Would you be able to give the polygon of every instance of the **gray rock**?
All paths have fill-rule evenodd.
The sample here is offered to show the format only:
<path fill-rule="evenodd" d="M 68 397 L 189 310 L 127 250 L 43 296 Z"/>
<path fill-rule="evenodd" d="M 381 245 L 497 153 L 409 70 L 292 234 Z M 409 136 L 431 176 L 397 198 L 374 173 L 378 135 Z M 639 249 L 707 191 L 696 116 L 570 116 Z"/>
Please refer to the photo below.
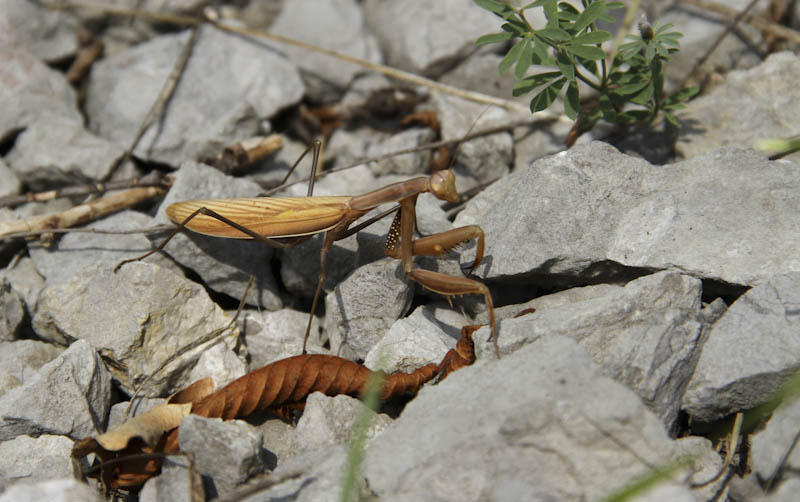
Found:
<path fill-rule="evenodd" d="M 0 270 L 0 278 L 6 278 L 11 284 L 13 289 L 19 293 L 23 300 L 29 314 L 35 313 L 39 295 L 44 286 L 44 279 L 40 274 L 32 260 L 28 257 L 23 257 L 15 263 L 14 267 Z"/>
<path fill-rule="evenodd" d="M 369 158 L 400 150 L 416 147 L 434 141 L 435 135 L 431 129 L 414 127 L 393 135 L 382 141 L 374 143 L 368 147 L 366 153 Z M 429 150 L 392 157 L 381 162 L 370 162 L 370 167 L 377 176 L 388 174 L 397 174 L 409 176 L 423 174 L 429 169 L 430 151 Z"/>
<path fill-rule="evenodd" d="M 80 23 L 74 14 L 66 10 L 46 8 L 34 2 L 23 0 L 1 0 L 0 5 L 0 46 L 16 49 L 28 50 L 38 58 L 45 61 L 54 62 L 73 56 L 78 47 L 78 42 L 75 31 Z"/>
<path fill-rule="evenodd" d="M 390 66 L 435 78 L 441 75 L 477 49 L 474 43 L 477 38 L 488 33 L 497 32 L 500 25 L 499 19 L 489 12 L 466 0 L 449 0 L 430 3 L 423 0 L 414 0 L 400 3 L 382 0 L 368 0 L 364 5 L 367 22 L 377 37 L 385 58 Z"/>
<path fill-rule="evenodd" d="M 0 396 L 0 441 L 12 439 L 21 435 L 39 436 L 43 434 L 64 435 L 76 440 L 103 431 L 110 405 L 111 391 L 111 376 L 97 353 L 85 341 L 78 341 L 56 358 L 40 368 L 38 374 L 21 385 Z"/>
<path fill-rule="evenodd" d="M 285 177 L 291 167 L 295 164 L 309 145 L 282 136 L 282 148 L 263 161 L 247 168 L 246 178 L 257 183 L 261 187 L 270 188 L 277 187 Z M 287 183 L 293 182 L 310 175 L 312 160 L 309 151 L 288 178 Z M 323 152 L 327 157 L 328 148 Z M 299 186 L 306 187 L 304 183 Z"/>
<path fill-rule="evenodd" d="M 230 492 L 235 486 L 244 482 L 252 476 L 264 470 L 264 454 L 262 450 L 262 435 L 257 429 L 240 420 L 224 421 L 216 418 L 212 419 L 193 415 L 189 415 L 182 420 L 179 431 L 180 451 L 192 454 L 195 468 L 204 476 L 207 497 L 212 498 Z"/>
<path fill-rule="evenodd" d="M 381 187 L 385 185 L 382 179 L 378 179 L 366 165 L 360 165 L 334 174 L 330 176 L 326 176 L 316 181 L 314 186 L 313 195 L 333 195 L 337 196 L 348 195 L 353 196 L 363 194 Z M 290 186 L 285 192 L 289 196 L 293 196 L 306 197 L 308 188 L 305 182 L 304 183 Z"/>
<path fill-rule="evenodd" d="M 7 441 L 0 442 L 0 491 L 12 484 L 21 481 L 32 482 L 45 481 L 50 479 L 65 478 L 71 477 L 73 472 L 70 456 L 73 442 L 64 436 L 42 435 L 36 438 L 23 435 Z"/>
<path fill-rule="evenodd" d="M 595 142 L 540 160 L 525 169 L 515 171 L 476 196 L 456 218 L 455 225 L 478 223 L 486 233 L 486 258 L 476 273 L 484 278 L 531 283 L 542 273 L 567 284 L 631 274 L 623 267 L 643 267 L 651 270 L 668 269 L 734 284 L 753 285 L 764 281 L 774 274 L 800 269 L 800 263 L 795 258 L 800 248 L 800 235 L 792 228 L 793 216 L 800 214 L 800 199 L 792 196 L 800 174 L 800 166 L 790 162 L 769 162 L 753 151 L 727 147 L 674 165 L 656 166 L 621 154 L 606 144 Z"/>
<path fill-rule="evenodd" d="M 524 169 L 531 163 L 543 157 L 555 154 L 566 149 L 564 142 L 572 126 L 571 122 L 563 120 L 554 119 L 551 123 L 545 126 L 519 127 L 515 128 L 513 141 L 514 145 L 514 161 L 512 170 Z M 577 144 L 581 144 L 592 134 L 586 134 L 579 139 Z"/>
<path fill-rule="evenodd" d="M 783 52 L 770 55 L 765 62 L 749 70 L 733 71 L 727 75 L 727 80 L 708 94 L 690 102 L 686 109 L 677 114 L 681 126 L 677 143 L 675 147 L 677 153 L 685 158 L 691 158 L 725 145 L 753 146 L 757 140 L 794 136 L 800 126 L 800 120 L 790 105 L 800 99 L 800 90 L 792 84 L 800 73 L 800 58 L 792 52 Z M 796 162 L 800 160 L 800 154 L 794 153 L 786 157 Z M 738 37 L 726 37 L 733 40 Z"/>
<path fill-rule="evenodd" d="M 508 71 L 503 74 L 498 73 L 498 66 L 503 56 L 499 54 L 488 52 L 479 52 L 470 56 L 460 64 L 440 77 L 439 82 L 459 88 L 466 89 L 506 99 L 512 99 L 518 101 L 526 107 L 531 97 L 514 98 L 511 92 L 517 80 L 513 72 Z"/>
<path fill-rule="evenodd" d="M 7 489 L 0 497 L 0 502 L 17 502 L 21 501 L 32 502 L 101 502 L 105 500 L 98 491 L 75 479 L 55 479 L 32 484 L 26 483 L 16 484 Z"/>
<path fill-rule="evenodd" d="M 139 497 L 139 502 L 193 502 L 197 500 L 206 500 L 202 488 L 202 479 L 197 471 L 193 471 L 192 466 L 187 458 L 182 456 L 171 456 L 166 458 L 162 465 L 160 474 L 156 477 L 149 479 L 142 488 Z"/>
<path fill-rule="evenodd" d="M 290 500 L 300 502 L 336 502 L 341 500 L 342 478 L 345 471 L 347 458 L 347 447 L 342 445 L 334 445 L 320 452 L 298 455 L 279 466 L 270 474 L 269 478 L 283 481 L 265 491 L 261 491 L 249 498 L 248 502 L 265 502 L 277 500 Z"/>
<path fill-rule="evenodd" d="M 0 278 L 0 341 L 13 341 L 18 337 L 25 314 L 25 309 L 22 298 L 12 287 L 10 282 L 4 278 Z"/>
<path fill-rule="evenodd" d="M 273 249 L 264 243 L 246 239 L 229 239 L 202 235 L 191 231 L 177 233 L 163 250 L 178 262 L 196 272 L 210 289 L 226 294 L 238 300 L 243 299 L 251 273 L 257 277 L 253 289 L 246 299 L 246 303 L 277 311 L 282 305 L 270 265 Z M 156 224 L 167 224 L 171 222 L 164 211 L 171 203 L 193 199 L 212 199 L 238 197 L 256 197 L 262 190 L 253 182 L 228 176 L 208 166 L 187 161 L 176 174 L 173 186 L 159 207 L 156 218 Z M 152 242 L 160 244 L 165 235 L 153 235 Z"/>
<path fill-rule="evenodd" d="M 315 392 L 308 396 L 302 417 L 298 422 L 293 445 L 297 454 L 318 451 L 330 446 L 338 444 L 349 444 L 355 436 L 356 428 L 362 413 L 369 411 L 371 418 L 366 432 L 367 442 L 371 441 L 391 425 L 392 421 L 388 416 L 370 411 L 357 399 L 344 395 L 329 397 L 319 392 Z"/>
<path fill-rule="evenodd" d="M 759 501 L 765 495 L 765 491 L 758 480 L 756 475 L 751 472 L 742 477 L 734 476 L 731 479 L 729 485 L 729 500 L 732 502 L 745 502 L 753 500 Z"/>
<path fill-rule="evenodd" d="M 125 392 L 131 393 L 141 384 L 141 395 L 158 396 L 176 391 L 204 376 L 211 376 L 219 386 L 242 375 L 247 371 L 244 361 L 227 353 L 235 349 L 238 330 L 235 326 L 222 337 L 204 343 L 184 353 L 179 352 L 200 338 L 228 328 L 229 321 L 220 308 L 212 302 L 202 287 L 170 271 L 149 263 L 138 262 L 125 265 L 115 274 L 104 264 L 85 269 L 66 282 L 47 287 L 42 294 L 38 311 L 33 323 L 38 336 L 55 343 L 68 344 L 82 338 L 114 364 L 108 365 L 116 381 Z M 207 371 L 200 376 L 193 369 L 207 366 Z M 173 360 L 156 374 L 153 373 L 168 359 Z"/>
<path fill-rule="evenodd" d="M 367 157 L 367 149 L 376 142 L 385 140 L 385 135 L 377 133 L 372 127 L 361 126 L 353 128 L 338 128 L 331 134 L 330 138 L 325 147 L 326 159 L 333 159 L 334 167 L 338 168 L 346 165 L 350 165 Z"/>
<path fill-rule="evenodd" d="M 701 355 L 683 400 L 682 406 L 696 421 L 709 422 L 739 411 L 751 409 L 770 400 L 786 379 L 800 369 L 800 318 L 796 314 L 800 299 L 800 273 L 791 273 L 774 277 L 764 284 L 755 287 L 739 298 L 713 326 L 703 347 Z"/>
<path fill-rule="evenodd" d="M 0 82 L 0 107 L 3 111 L 0 121 L 0 138 L 4 138 L 28 125 L 48 117 L 65 117 L 73 120 L 78 124 L 82 123 L 82 118 L 77 108 L 75 91 L 66 81 L 63 74 L 51 69 L 30 53 L 24 50 L 14 50 L 4 49 L 2 53 L 4 70 L 8 76 Z"/>
<path fill-rule="evenodd" d="M 315 236 L 297 246 L 281 251 L 281 280 L 290 293 L 307 298 L 313 298 L 319 281 L 320 267 L 320 254 L 323 240 L 323 236 Z M 324 292 L 330 291 L 355 269 L 358 245 L 356 236 L 351 236 L 335 243 L 327 255 L 326 262 L 326 274 L 322 287 Z"/>
<path fill-rule="evenodd" d="M 57 346 L 34 340 L 19 340 L 8 343 L 0 343 L 0 396 L 12 389 L 21 385 L 34 378 L 40 368 L 58 356 L 63 350 Z"/>
<path fill-rule="evenodd" d="M 698 500 L 709 501 L 716 496 L 720 500 L 725 500 L 728 492 L 725 476 L 716 476 L 724 467 L 724 460 L 719 452 L 715 450 L 711 441 L 703 437 L 692 436 L 675 439 L 676 445 L 686 458 L 692 459 L 692 471 L 687 480 Z"/>
<path fill-rule="evenodd" d="M 19 194 L 22 188 L 22 184 L 16 174 L 11 170 L 3 159 L 0 159 L 0 197 Z"/>
<path fill-rule="evenodd" d="M 792 478 L 787 480 L 779 485 L 777 489 L 772 493 L 757 500 L 757 502 L 793 502 L 797 497 L 798 492 L 800 489 L 800 479 L 796 478 Z"/>
<path fill-rule="evenodd" d="M 111 271 L 121 261 L 141 256 L 152 248 L 150 240 L 142 233 L 116 234 L 74 232 L 65 234 L 54 246 L 47 248 L 38 243 L 32 243 L 28 246 L 30 256 L 36 268 L 45 277 L 47 286 L 65 282 L 75 275 L 90 267 L 101 264 Z M 153 218 L 138 212 L 127 210 L 89 224 L 88 228 L 99 230 L 119 231 L 144 229 L 155 226 Z M 167 257 L 161 254 L 148 257 L 148 261 L 182 276 L 182 271 Z"/>
<path fill-rule="evenodd" d="M 558 292 L 537 297 L 529 301 L 522 304 L 504 306 L 495 309 L 496 318 L 500 320 L 514 318 L 524 310 L 533 309 L 543 312 L 580 302 L 606 297 L 610 297 L 620 294 L 622 290 L 622 286 L 613 284 L 599 284 L 590 286 L 572 288 Z M 484 324 L 488 322 L 488 316 L 482 312 L 477 320 Z"/>
<path fill-rule="evenodd" d="M 632 388 L 671 431 L 680 407 L 681 397 L 691 377 L 697 357 L 703 324 L 699 321 L 701 285 L 699 280 L 670 272 L 661 272 L 629 282 L 624 288 L 607 289 L 608 295 L 539 309 L 535 313 L 502 322 L 498 340 L 502 354 L 507 354 L 532 341 L 557 334 L 572 338 L 586 350 L 604 374 Z M 489 333 L 488 328 L 483 328 L 474 334 L 478 360 L 495 357 L 493 346 L 486 342 Z"/>
<path fill-rule="evenodd" d="M 303 41 L 361 59 L 377 63 L 381 63 L 381 57 L 375 37 L 367 31 L 361 7 L 355 0 L 297 0 L 290 2 L 285 2 L 280 13 L 270 28 L 270 32 L 295 38 L 301 33 Z M 323 54 L 288 45 L 280 45 L 291 61 L 297 62 L 307 89 L 307 94 L 312 100 L 320 102 L 331 102 L 340 97 L 358 72 L 364 71 L 360 66 L 342 61 Z"/>
<path fill-rule="evenodd" d="M 6 157 L 6 161 L 19 178 L 32 190 L 40 191 L 66 185 L 90 182 L 102 179 L 110 172 L 111 168 L 125 153 L 122 147 L 88 132 L 81 124 L 70 117 L 49 116 L 29 124 L 25 131 L 17 137 L 13 147 Z"/>
<path fill-rule="evenodd" d="M 398 500 L 447 498 L 458 492 L 460 500 L 481 500 L 509 485 L 534 487 L 554 500 L 593 500 L 602 497 L 648 471 L 646 465 L 665 465 L 675 450 L 657 417 L 645 409 L 639 399 L 626 388 L 598 374 L 588 355 L 571 341 L 559 336 L 550 336 L 529 345 L 498 361 L 479 361 L 473 366 L 455 373 L 436 386 L 425 388 L 406 408 L 394 425 L 374 440 L 367 451 L 364 467 L 369 486 L 378 496 Z"/>
<path fill-rule="evenodd" d="M 408 372 L 415 370 L 429 363 L 439 363 L 447 352 L 454 347 L 460 335 L 459 329 L 470 322 L 460 313 L 455 311 L 446 304 L 439 304 L 432 307 L 428 305 L 418 307 L 407 317 L 396 321 L 386 333 L 369 351 L 363 364 L 371 369 L 392 373 L 399 371 Z"/>
<path fill-rule="evenodd" d="M 270 419 L 257 426 L 263 435 L 263 447 L 266 451 L 266 465 L 270 470 L 281 465 L 288 459 L 293 457 L 297 452 L 294 447 L 294 438 L 296 431 L 295 426 L 278 419 Z"/>
<path fill-rule="evenodd" d="M 764 428 L 756 432 L 751 438 L 750 465 L 754 472 L 762 482 L 766 483 L 768 480 L 795 477 L 800 463 L 800 452 L 794 443 L 798 430 L 797 425 L 800 418 L 800 401 L 794 396 L 788 396 L 785 400 L 774 412 Z M 785 457 L 785 463 L 781 463 Z"/>
<path fill-rule="evenodd" d="M 216 148 L 253 135 L 257 132 L 259 118 L 265 118 L 298 101 L 303 94 L 303 85 L 295 68 L 279 54 L 247 39 L 204 26 L 201 32 L 162 121 L 147 130 L 134 153 L 141 158 L 176 165 L 186 159 L 198 159 Z M 87 92 L 86 110 L 93 130 L 120 145 L 127 146 L 150 108 L 189 37 L 189 31 L 173 35 L 164 35 L 98 62 L 93 68 Z"/>
<path fill-rule="evenodd" d="M 300 354 L 302 352 L 303 340 L 307 326 L 309 314 L 304 312 L 288 309 L 284 309 L 274 312 L 264 312 L 246 311 L 238 325 L 244 334 L 244 340 L 249 357 L 249 370 L 254 370 L 280 359 Z M 312 324 L 307 349 L 309 353 L 324 353 L 328 352 L 322 346 L 319 334 L 320 330 L 318 318 L 314 317 Z"/>
<path fill-rule="evenodd" d="M 728 20 L 727 16 L 709 15 L 709 11 L 688 5 L 669 4 L 665 11 L 649 19 L 661 25 L 671 23 L 675 26 L 669 31 L 679 31 L 684 35 L 680 40 L 680 52 L 673 54 L 665 67 L 668 89 L 684 79 L 693 68 L 700 54 L 705 54 L 711 46 L 727 28 Z M 715 49 L 700 69 L 701 74 L 716 71 L 724 73 L 731 70 L 753 67 L 761 62 L 763 55 L 767 50 L 762 34 L 758 29 L 745 23 L 737 23 L 735 30 L 736 35 L 728 34 Z M 730 0 L 723 5 L 738 12 L 743 10 L 751 0 Z M 763 0 L 750 12 L 762 12 L 766 10 L 768 2 Z M 655 1 L 650 3 L 665 6 L 668 2 Z"/>
<path fill-rule="evenodd" d="M 456 172 L 460 176 L 458 185 L 459 193 L 477 184 L 493 182 L 508 173 L 513 161 L 514 148 L 512 135 L 508 132 L 501 132 L 488 136 L 484 136 L 459 144 L 456 156 Z M 487 106 L 444 94 L 435 93 L 432 100 L 437 112 L 442 131 L 442 139 L 447 140 L 460 138 L 470 132 L 505 124 L 510 121 L 509 113 L 501 108 Z"/>
<path fill-rule="evenodd" d="M 345 357 L 352 355 L 363 360 L 375 342 L 384 336 L 387 329 L 402 315 L 408 310 L 412 300 L 414 288 L 394 259 L 387 258 L 358 268 L 331 292 L 326 296 L 326 314 L 325 325 L 333 353 Z"/>

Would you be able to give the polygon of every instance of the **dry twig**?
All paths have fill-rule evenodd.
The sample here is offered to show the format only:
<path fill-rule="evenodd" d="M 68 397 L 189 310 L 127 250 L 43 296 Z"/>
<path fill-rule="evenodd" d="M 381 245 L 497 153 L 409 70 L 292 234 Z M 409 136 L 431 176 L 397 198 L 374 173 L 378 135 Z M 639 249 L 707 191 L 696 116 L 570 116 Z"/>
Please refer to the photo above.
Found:
<path fill-rule="evenodd" d="M 23 234 L 27 235 L 31 232 L 44 233 L 52 229 L 67 228 L 88 222 L 165 193 L 165 189 L 158 187 L 139 187 L 106 195 L 101 198 L 71 208 L 64 211 L 17 220 L 0 223 L 0 237 L 17 237 Z"/>

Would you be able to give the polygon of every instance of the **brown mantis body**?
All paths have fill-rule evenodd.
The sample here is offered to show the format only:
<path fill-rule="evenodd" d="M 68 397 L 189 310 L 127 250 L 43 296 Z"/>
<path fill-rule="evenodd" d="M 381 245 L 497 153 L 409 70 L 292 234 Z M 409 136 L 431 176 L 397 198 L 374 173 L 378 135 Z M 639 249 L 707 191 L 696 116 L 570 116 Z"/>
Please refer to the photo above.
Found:
<path fill-rule="evenodd" d="M 484 296 L 491 328 L 491 336 L 498 354 L 493 304 L 489 290 L 485 284 L 466 277 L 459 277 L 414 267 L 413 255 L 438 256 L 446 253 L 458 245 L 471 239 L 477 239 L 476 255 L 467 275 L 471 274 L 482 260 L 484 248 L 484 233 L 480 227 L 471 225 L 415 239 L 413 235 L 416 218 L 416 200 L 420 193 L 429 192 L 441 200 L 455 202 L 459 200 L 455 185 L 455 174 L 449 169 L 386 186 L 366 194 L 355 196 L 310 196 L 313 184 L 309 188 L 309 197 L 275 197 L 193 200 L 174 203 L 167 208 L 167 216 L 181 228 L 187 228 L 197 233 L 220 237 L 259 240 L 275 247 L 292 247 L 318 233 L 325 233 L 320 256 L 320 274 L 311 309 L 311 317 L 316 308 L 325 276 L 326 257 L 334 242 L 353 234 L 364 226 L 351 229 L 351 224 L 380 205 L 395 202 L 399 203 L 399 208 L 387 237 L 386 254 L 401 260 L 404 271 L 408 277 L 430 290 L 448 296 L 467 294 L 480 294 Z M 310 317 L 304 340 L 303 349 L 304 354 L 311 323 Z M 140 259 L 164 247 L 170 236 L 158 247 Z M 315 151 L 314 169 L 319 154 Z"/>

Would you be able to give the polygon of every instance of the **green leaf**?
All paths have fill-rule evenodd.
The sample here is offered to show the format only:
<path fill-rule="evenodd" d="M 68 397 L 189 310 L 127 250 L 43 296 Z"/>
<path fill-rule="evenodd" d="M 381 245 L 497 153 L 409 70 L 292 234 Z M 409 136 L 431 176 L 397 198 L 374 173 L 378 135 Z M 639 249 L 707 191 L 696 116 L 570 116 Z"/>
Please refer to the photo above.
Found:
<path fill-rule="evenodd" d="M 674 103 L 670 103 L 662 104 L 661 107 L 662 110 L 678 110 L 685 109 L 686 107 L 683 103 L 677 102 L 672 102 Z"/>
<path fill-rule="evenodd" d="M 514 10 L 508 4 L 503 2 L 492 0 L 473 0 L 477 5 L 498 15 L 502 16 L 509 12 L 510 10 L 513 14 Z"/>
<path fill-rule="evenodd" d="M 502 59 L 498 65 L 498 69 L 501 75 L 507 71 L 507 70 L 517 62 L 527 42 L 524 38 L 516 43 Z"/>
<path fill-rule="evenodd" d="M 590 60 L 599 60 L 605 58 L 605 52 L 600 48 L 595 46 L 577 45 L 570 45 L 566 47 L 567 51 L 579 57 Z"/>
<path fill-rule="evenodd" d="M 522 79 L 532 63 L 533 53 L 533 47 L 530 38 L 525 38 L 525 44 L 519 58 L 515 68 L 515 75 L 517 80 Z"/>
<path fill-rule="evenodd" d="M 657 42 L 664 46 L 678 48 L 680 47 L 680 43 L 676 40 L 670 39 L 658 39 Z"/>
<path fill-rule="evenodd" d="M 552 28 L 558 28 L 558 15 L 557 0 L 544 0 L 540 3 L 544 10 L 545 16 L 547 20 L 547 27 Z"/>
<path fill-rule="evenodd" d="M 638 81 L 626 84 L 616 88 L 614 90 L 615 93 L 621 96 L 625 96 L 637 93 L 650 83 L 646 80 L 644 81 Z"/>
<path fill-rule="evenodd" d="M 562 42 L 571 40 L 571 35 L 566 31 L 562 29 L 558 28 L 546 28 L 537 31 L 536 34 L 553 40 Z"/>
<path fill-rule="evenodd" d="M 628 42 L 619 46 L 618 53 L 624 56 L 624 59 L 628 59 L 631 54 L 637 54 L 641 49 L 645 47 L 644 43 L 640 38 L 635 41 Z"/>
<path fill-rule="evenodd" d="M 561 89 L 566 82 L 566 79 L 562 78 L 556 81 L 547 87 L 533 98 L 531 101 L 530 106 L 532 113 L 547 109 L 557 97 Z"/>
<path fill-rule="evenodd" d="M 574 65 L 569 55 L 562 52 L 559 52 L 556 57 L 556 65 L 561 72 L 567 79 L 571 81 L 575 80 L 575 70 Z"/>
<path fill-rule="evenodd" d="M 561 76 L 561 72 L 546 72 L 526 77 L 515 84 L 512 93 L 514 97 L 519 96 L 527 93 Z"/>
<path fill-rule="evenodd" d="M 503 42 L 514 38 L 514 34 L 506 32 L 497 33 L 489 34 L 482 36 L 477 39 L 475 43 L 477 45 L 482 45 L 494 43 Z"/>
<path fill-rule="evenodd" d="M 674 25 L 671 23 L 665 23 L 664 25 L 658 26 L 657 26 L 655 30 L 654 29 L 656 35 L 660 34 L 667 30 L 668 29 L 673 27 Z"/>
<path fill-rule="evenodd" d="M 599 99 L 599 109 L 602 114 L 603 118 L 607 121 L 611 123 L 619 123 L 618 113 L 612 104 L 608 96 L 602 94 Z"/>
<path fill-rule="evenodd" d="M 583 45 L 600 44 L 606 41 L 611 39 L 611 33 L 607 31 L 601 30 L 596 30 L 577 36 L 573 38 L 571 43 L 574 45 Z"/>
<path fill-rule="evenodd" d="M 567 2 L 562 2 L 558 4 L 560 11 L 562 15 L 567 14 L 571 17 L 574 16 L 575 20 L 580 13 L 574 6 Z"/>
<path fill-rule="evenodd" d="M 605 13 L 606 6 L 604 0 L 599 0 L 591 3 L 583 10 L 575 23 L 574 28 L 578 33 L 593 23 L 598 18 Z"/>
<path fill-rule="evenodd" d="M 626 98 L 627 100 L 633 103 L 642 105 L 643 106 L 647 106 L 652 98 L 654 93 L 654 87 L 652 82 L 648 82 L 648 84 L 638 93 L 634 95 Z"/>
<path fill-rule="evenodd" d="M 616 18 L 612 16 L 607 14 L 604 14 L 600 16 L 599 15 L 598 20 L 599 20 L 609 24 L 613 24 L 616 22 Z"/>
<path fill-rule="evenodd" d="M 520 19 L 516 18 L 508 18 L 502 27 L 506 31 L 511 31 L 520 34 L 521 37 L 529 33 L 531 30 L 527 23 Z"/>
<path fill-rule="evenodd" d="M 625 3 L 623 2 L 611 1 L 613 2 L 609 2 L 605 5 L 608 10 L 612 10 L 616 9 L 625 8 Z"/>
<path fill-rule="evenodd" d="M 670 98 L 670 100 L 674 100 L 676 102 L 680 102 L 685 101 L 695 96 L 699 92 L 700 88 L 697 86 L 690 86 L 685 88 L 684 88 L 673 94 Z"/>
<path fill-rule="evenodd" d="M 571 82 L 566 92 L 566 97 L 564 104 L 565 114 L 572 120 L 576 120 L 580 108 L 579 91 L 577 84 L 575 82 Z"/>
<path fill-rule="evenodd" d="M 676 127 L 680 127 L 678 121 L 676 117 L 670 113 L 666 111 L 663 112 L 664 117 L 668 122 Z"/>
<path fill-rule="evenodd" d="M 549 66 L 555 66 L 554 60 L 549 56 L 548 51 L 548 47 L 551 47 L 546 41 L 539 37 L 535 35 L 533 47 L 535 57 L 534 60 L 538 59 L 537 64 L 541 64 Z"/>
<path fill-rule="evenodd" d="M 662 33 L 658 34 L 655 38 L 660 40 L 669 39 L 677 40 L 683 37 L 683 34 L 679 32 L 671 32 L 667 33 Z"/>
<path fill-rule="evenodd" d="M 652 61 L 655 56 L 655 48 L 656 44 L 652 43 L 649 43 L 645 52 L 645 59 L 648 64 Z"/>

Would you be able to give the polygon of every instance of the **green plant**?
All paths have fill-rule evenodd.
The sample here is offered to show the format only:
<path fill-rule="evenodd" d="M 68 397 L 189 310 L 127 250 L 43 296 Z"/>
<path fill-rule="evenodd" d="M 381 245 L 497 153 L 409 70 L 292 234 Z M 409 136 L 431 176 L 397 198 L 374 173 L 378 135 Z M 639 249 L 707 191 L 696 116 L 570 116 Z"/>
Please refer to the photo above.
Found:
<path fill-rule="evenodd" d="M 609 11 L 625 7 L 624 2 L 607 2 L 603 0 L 581 0 L 582 10 L 569 3 L 555 0 L 537 0 L 523 5 L 518 1 L 516 7 L 498 0 L 473 0 L 481 7 L 494 13 L 503 19 L 502 32 L 481 36 L 475 44 L 503 43 L 516 41 L 499 64 L 501 74 L 513 67 L 517 81 L 512 94 L 518 96 L 538 90 L 530 102 L 531 112 L 547 109 L 566 86 L 564 109 L 567 116 L 577 121 L 577 129 L 581 132 L 591 129 L 600 118 L 616 124 L 624 124 L 653 119 L 661 112 L 670 123 L 678 124 L 671 112 L 683 107 L 682 103 L 698 93 L 697 87 L 685 88 L 667 97 L 664 92 L 663 65 L 679 48 L 680 33 L 669 30 L 672 25 L 652 26 L 645 19 L 639 23 L 639 36 L 627 35 L 631 41 L 620 46 L 615 55 L 608 54 L 601 45 L 612 38 L 610 32 L 597 28 L 596 21 L 615 22 Z M 525 10 L 542 7 L 547 23 L 543 29 L 534 29 L 525 16 Z M 597 91 L 597 99 L 588 104 L 581 104 L 579 81 Z M 527 74 L 533 65 L 550 67 L 556 70 Z"/>

